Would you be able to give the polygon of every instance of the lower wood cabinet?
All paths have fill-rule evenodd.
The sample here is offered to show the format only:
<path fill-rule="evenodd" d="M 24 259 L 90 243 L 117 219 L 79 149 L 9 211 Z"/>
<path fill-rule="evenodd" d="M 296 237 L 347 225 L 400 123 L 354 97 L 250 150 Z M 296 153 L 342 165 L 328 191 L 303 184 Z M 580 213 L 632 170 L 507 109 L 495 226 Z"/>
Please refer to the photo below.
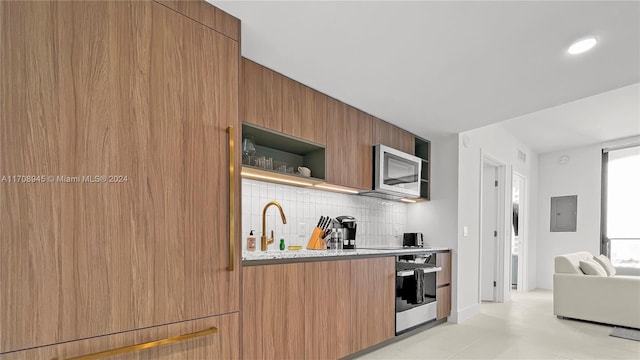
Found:
<path fill-rule="evenodd" d="M 305 313 L 312 309 L 305 303 L 304 281 L 305 277 L 305 263 L 286 264 L 259 266 L 243 266 L 243 327 L 242 346 L 244 359 L 304 359 L 305 333 Z"/>
<path fill-rule="evenodd" d="M 395 302 L 395 257 L 328 261 L 243 267 L 243 359 L 337 359 L 379 343 L 394 336 Z"/>
<path fill-rule="evenodd" d="M 351 260 L 351 297 L 352 301 L 351 326 L 351 353 L 356 352 L 394 337 L 395 333 L 395 258 L 391 257 L 356 260 Z"/>
<path fill-rule="evenodd" d="M 240 355 L 239 338 L 240 340 L 239 313 L 235 312 L 226 315 L 216 316 L 143 329 L 64 343 L 0 355 L 0 360 L 66 359 L 148 342 L 165 339 L 176 336 L 191 334 L 216 327 L 215 332 L 162 345 L 121 354 L 115 357 L 119 360 L 150 359 L 168 360 L 189 359 L 197 360 L 204 359 L 239 359 Z"/>
<path fill-rule="evenodd" d="M 351 321 L 352 305 L 356 305 L 351 296 L 350 273 L 351 261 L 346 260 L 342 261 L 330 261 L 305 263 L 305 359 L 336 359 L 348 355 L 351 351 Z"/>
<path fill-rule="evenodd" d="M 448 317 L 451 312 L 451 252 L 447 251 L 448 252 L 441 252 L 436 254 L 436 265 L 443 269 L 437 273 L 436 284 L 437 288 L 436 292 L 437 306 L 437 313 L 436 318 L 439 320 Z"/>
<path fill-rule="evenodd" d="M 437 310 L 436 319 L 438 320 L 446 318 L 450 315 L 451 311 L 451 285 L 447 285 L 442 287 L 438 287 L 436 291 L 437 305 Z"/>

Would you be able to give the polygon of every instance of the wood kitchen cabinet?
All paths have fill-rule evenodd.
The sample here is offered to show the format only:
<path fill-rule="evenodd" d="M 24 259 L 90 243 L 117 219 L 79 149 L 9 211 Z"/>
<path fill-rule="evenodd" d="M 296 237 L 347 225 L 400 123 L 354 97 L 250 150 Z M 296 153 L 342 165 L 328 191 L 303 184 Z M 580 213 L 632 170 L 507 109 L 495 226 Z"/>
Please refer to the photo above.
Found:
<path fill-rule="evenodd" d="M 437 320 L 445 318 L 449 316 L 451 311 L 451 252 L 447 251 L 448 252 L 440 252 L 436 254 L 436 266 L 441 267 L 441 271 L 437 273 L 436 282 Z"/>
<path fill-rule="evenodd" d="M 395 257 L 389 257 L 378 258 L 351 260 L 351 301 L 352 305 L 351 322 L 351 353 L 356 352 L 395 337 Z"/>
<path fill-rule="evenodd" d="M 0 353 L 239 311 L 239 252 L 232 255 L 231 244 L 240 249 L 239 211 L 229 214 L 229 141 L 226 128 L 236 126 L 235 142 L 239 143 L 238 128 L 239 43 L 157 2 L 0 2 L 0 86 L 3 100 L 0 105 L 0 175 L 44 175 L 53 179 L 35 183 L 5 183 L 0 186 Z M 83 177 L 104 175 L 106 182 L 87 182 Z M 229 216 L 235 217 L 235 233 L 229 236 Z M 241 188 L 239 176 L 235 177 L 235 189 Z M 228 271 L 232 258 L 237 270 Z M 237 154 L 233 161 L 237 168 L 241 160 Z M 234 349 L 226 349 L 220 354 L 232 354 Z"/>
<path fill-rule="evenodd" d="M 414 141 L 415 137 L 413 134 L 400 128 L 379 119 L 373 118 L 373 139 L 372 141 L 373 145 L 382 144 L 390 147 L 413 155 L 415 151 Z"/>
<path fill-rule="evenodd" d="M 249 266 L 243 268 L 243 338 L 242 346 L 244 359 L 303 359 L 305 343 L 305 314 L 311 310 L 305 303 L 305 264 L 300 263 L 260 266 Z"/>
<path fill-rule="evenodd" d="M 337 359 L 392 338 L 395 333 L 395 257 L 327 261 L 243 267 L 243 359 Z"/>
<path fill-rule="evenodd" d="M 326 145 L 326 114 L 327 110 L 326 103 L 328 97 L 306 86 L 283 76 L 282 81 L 282 94 L 283 112 L 282 110 L 283 123 L 282 132 L 289 135 L 307 140 L 322 145 Z"/>
<path fill-rule="evenodd" d="M 373 160 L 372 135 L 372 117 L 369 115 L 336 100 L 328 98 L 327 127 L 327 171 L 326 178 L 328 183 L 359 189 L 368 190 L 372 189 L 372 164 Z"/>
<path fill-rule="evenodd" d="M 224 35 L 238 42 L 240 41 L 240 21 L 236 18 L 213 6 L 204 1 L 194 0 L 155 0 L 158 2 L 212 29 L 214 29 Z"/>
<path fill-rule="evenodd" d="M 275 131 L 282 132 L 283 128 L 282 103 L 282 88 L 283 76 L 274 71 L 245 58 L 242 58 L 241 62 L 242 72 L 241 76 L 242 106 L 242 121 L 258 125 Z"/>
<path fill-rule="evenodd" d="M 0 360 L 63 359 L 93 354 L 99 352 L 165 339 L 171 337 L 201 332 L 200 336 L 160 346 L 131 351 L 115 357 L 119 360 L 137 360 L 148 359 L 169 360 L 240 359 L 239 342 L 240 338 L 239 313 L 232 313 L 225 315 L 208 317 L 201 319 L 148 328 L 129 332 L 97 337 L 0 355 Z M 214 328 L 216 332 L 202 332 Z"/>
<path fill-rule="evenodd" d="M 312 262 L 305 263 L 305 359 L 337 359 L 348 355 L 351 351 L 351 343 L 352 339 L 351 326 L 352 300 L 350 296 L 350 284 L 349 277 L 351 264 L 349 260 Z"/>

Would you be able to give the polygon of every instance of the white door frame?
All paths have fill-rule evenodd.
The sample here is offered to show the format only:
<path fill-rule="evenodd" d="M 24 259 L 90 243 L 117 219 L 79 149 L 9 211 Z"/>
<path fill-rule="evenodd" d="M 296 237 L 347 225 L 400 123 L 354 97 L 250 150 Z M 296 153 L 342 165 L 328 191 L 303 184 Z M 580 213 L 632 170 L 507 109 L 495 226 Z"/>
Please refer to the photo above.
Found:
<path fill-rule="evenodd" d="M 497 227 L 498 235 L 496 241 L 496 247 L 497 251 L 496 258 L 497 262 L 496 267 L 496 302 L 505 302 L 505 296 L 508 296 L 511 282 L 508 278 L 510 271 L 511 261 L 506 261 L 506 254 L 510 255 L 511 251 L 505 251 L 511 242 L 505 240 L 505 235 L 511 233 L 507 227 L 508 223 L 507 215 L 510 219 L 511 210 L 507 212 L 507 202 L 511 203 L 511 198 L 507 199 L 507 190 L 510 195 L 512 185 L 507 176 L 510 172 L 507 172 L 507 164 L 481 149 L 480 150 L 480 185 L 479 190 L 480 194 L 479 213 L 479 231 L 478 256 L 478 303 L 481 304 L 482 256 L 483 213 L 482 209 L 483 199 L 484 165 L 487 164 L 498 168 L 498 185 L 497 190 L 498 194 L 497 207 Z M 505 184 L 509 184 L 508 189 Z"/>
<path fill-rule="evenodd" d="M 522 187 L 519 189 L 520 193 L 519 216 L 519 236 L 520 244 L 518 254 L 518 265 L 517 292 L 524 292 L 528 291 L 527 279 L 528 279 L 527 273 L 528 265 L 527 267 L 528 246 L 529 242 L 528 235 L 528 221 L 529 215 L 528 196 L 529 194 L 527 177 L 516 171 L 512 171 L 512 182 L 517 177 L 522 178 Z M 514 230 L 510 227 L 512 232 Z"/>

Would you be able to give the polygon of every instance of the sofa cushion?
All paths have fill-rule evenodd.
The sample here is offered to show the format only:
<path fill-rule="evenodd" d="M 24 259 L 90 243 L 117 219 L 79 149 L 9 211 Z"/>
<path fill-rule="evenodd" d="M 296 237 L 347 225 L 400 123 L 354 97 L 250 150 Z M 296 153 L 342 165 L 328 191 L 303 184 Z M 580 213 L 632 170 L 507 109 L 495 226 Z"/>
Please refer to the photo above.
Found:
<path fill-rule="evenodd" d="M 592 260 L 580 260 L 579 262 L 579 266 L 580 268 L 586 275 L 607 276 L 607 274 L 603 267 L 598 263 Z"/>
<path fill-rule="evenodd" d="M 601 254 L 602 255 L 594 256 L 593 258 L 596 262 L 602 266 L 608 276 L 612 276 L 616 274 L 616 270 L 614 266 L 612 265 L 610 261 L 606 256 Z"/>
<path fill-rule="evenodd" d="M 576 253 L 561 255 L 555 257 L 555 273 L 562 273 L 582 275 L 585 274 L 581 270 L 579 266 L 579 260 L 593 260 L 593 255 L 588 252 L 578 252 Z"/>

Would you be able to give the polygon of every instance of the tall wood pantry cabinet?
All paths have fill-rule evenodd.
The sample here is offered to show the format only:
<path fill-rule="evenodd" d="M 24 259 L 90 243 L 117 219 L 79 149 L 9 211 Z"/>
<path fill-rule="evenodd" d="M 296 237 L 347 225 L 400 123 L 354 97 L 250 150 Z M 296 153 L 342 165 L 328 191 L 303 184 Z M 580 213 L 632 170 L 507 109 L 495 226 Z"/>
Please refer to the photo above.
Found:
<path fill-rule="evenodd" d="M 230 177 L 231 164 L 239 169 L 240 157 L 231 151 L 231 143 L 239 144 L 238 90 L 239 74 L 239 21 L 206 3 L 138 1 L 82 2 L 78 1 L 4 2 L 0 2 L 0 255 L 0 359 L 39 358 L 34 352 L 71 357 L 151 340 L 216 328 L 216 333 L 158 350 L 144 350 L 121 358 L 223 358 L 239 357 L 239 251 L 239 209 L 229 210 L 239 199 L 239 176 Z"/>

